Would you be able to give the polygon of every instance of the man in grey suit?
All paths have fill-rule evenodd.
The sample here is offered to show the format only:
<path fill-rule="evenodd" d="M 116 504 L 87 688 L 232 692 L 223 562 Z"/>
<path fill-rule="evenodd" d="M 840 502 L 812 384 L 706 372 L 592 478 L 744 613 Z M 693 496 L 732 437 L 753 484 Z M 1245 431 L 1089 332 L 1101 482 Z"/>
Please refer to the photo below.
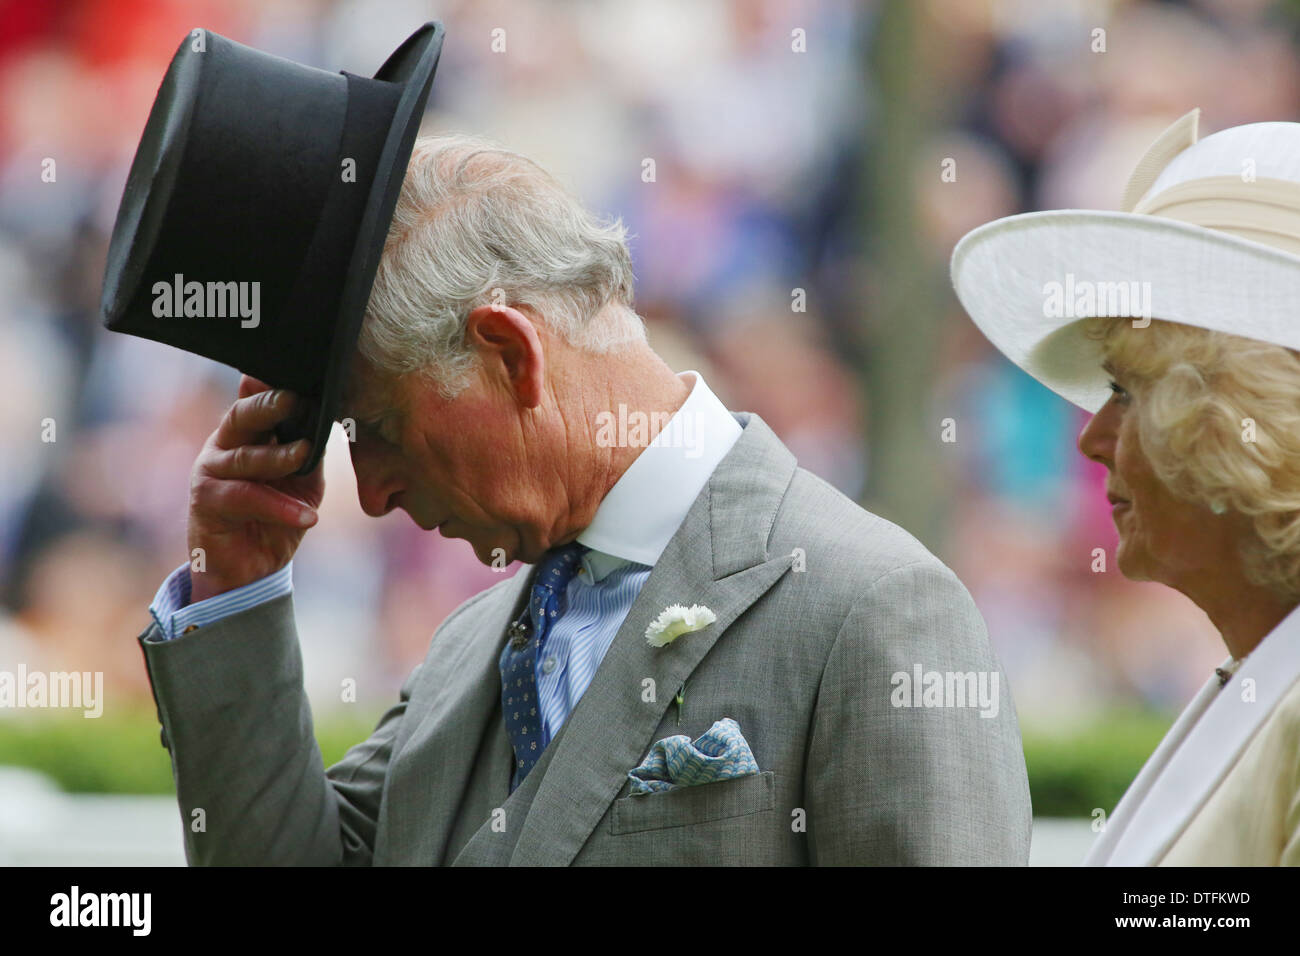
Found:
<path fill-rule="evenodd" d="M 263 444 L 296 400 L 246 377 L 239 397 L 198 457 L 193 474 L 188 544 L 207 556 L 202 572 L 184 564 L 162 588 L 141 641 L 173 767 L 191 864 L 563 865 L 574 864 L 1025 864 L 1031 835 L 1029 795 L 1014 706 L 975 604 L 954 574 L 904 530 L 862 509 L 801 467 L 758 415 L 728 412 L 697 372 L 674 374 L 650 348 L 631 302 L 632 274 L 622 226 L 597 224 L 552 178 L 520 156 L 456 134 L 417 141 L 370 301 L 345 402 L 361 507 L 374 517 L 402 507 L 420 527 L 469 541 L 484 564 L 527 563 L 517 573 L 465 602 L 434 632 L 429 650 L 371 736 L 327 770 L 314 740 L 288 583 L 291 559 L 324 494 L 320 469 L 299 477 L 306 444 Z M 696 610 L 671 642 L 647 640 L 678 605 Z M 670 755 L 658 778 L 638 766 L 655 752 Z"/>

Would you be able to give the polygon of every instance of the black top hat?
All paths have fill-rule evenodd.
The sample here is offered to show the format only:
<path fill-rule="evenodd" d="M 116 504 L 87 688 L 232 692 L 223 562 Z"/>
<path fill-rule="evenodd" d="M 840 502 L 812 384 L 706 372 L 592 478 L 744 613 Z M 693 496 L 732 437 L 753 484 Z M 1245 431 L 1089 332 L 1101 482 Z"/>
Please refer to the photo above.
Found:
<path fill-rule="evenodd" d="M 371 78 L 316 69 L 250 48 L 209 31 L 195 30 L 183 40 L 161 84 L 129 173 L 109 246 L 101 303 L 106 328 L 152 339 L 223 362 L 274 386 L 292 389 L 308 398 L 302 415 L 277 430 L 279 441 L 310 437 L 314 445 L 299 474 L 313 470 L 323 453 L 442 46 L 443 26 L 431 21 L 412 34 Z"/>

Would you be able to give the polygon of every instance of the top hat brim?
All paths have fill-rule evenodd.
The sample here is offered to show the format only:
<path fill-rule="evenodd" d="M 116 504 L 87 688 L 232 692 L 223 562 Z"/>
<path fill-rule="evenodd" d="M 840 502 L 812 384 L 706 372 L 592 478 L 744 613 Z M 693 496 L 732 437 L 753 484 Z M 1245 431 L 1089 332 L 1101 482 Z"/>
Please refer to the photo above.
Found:
<path fill-rule="evenodd" d="M 277 429 L 278 439 L 286 441 L 305 436 L 311 440 L 310 455 L 296 474 L 305 475 L 314 470 L 322 457 L 339 405 L 372 287 L 440 55 L 445 30 L 439 22 L 427 23 L 410 36 L 387 60 L 373 78 L 404 85 L 384 143 L 357 231 L 347 275 L 338 305 L 338 323 L 329 348 L 319 398 L 308 405 L 302 417 Z"/>
<path fill-rule="evenodd" d="M 1089 412 L 1097 412 L 1109 397 L 1109 375 L 1102 368 L 1101 343 L 1087 334 L 1091 319 L 1111 315 L 1120 298 L 1108 295 L 1117 283 L 1138 283 L 1139 296 L 1147 292 L 1150 317 L 1300 349 L 1300 322 L 1296 318 L 1296 303 L 1300 301 L 1300 256 L 1232 234 L 1155 215 L 1095 210 L 1053 210 L 1005 217 L 972 230 L 957 243 L 950 262 L 952 283 L 963 308 L 988 340 L 1010 360 L 1053 391 Z M 1060 293 L 1069 288 L 1084 290 L 1083 282 L 1107 294 L 1093 296 L 1094 308 L 1071 308 Z M 1132 300 L 1128 312 L 1140 323 L 1146 320 Z"/>

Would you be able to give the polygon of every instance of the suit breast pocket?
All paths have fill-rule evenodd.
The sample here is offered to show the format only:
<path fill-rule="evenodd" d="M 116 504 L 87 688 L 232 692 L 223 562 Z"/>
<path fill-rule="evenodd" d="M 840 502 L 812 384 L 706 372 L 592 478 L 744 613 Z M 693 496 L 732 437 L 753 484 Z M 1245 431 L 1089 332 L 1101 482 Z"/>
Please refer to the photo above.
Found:
<path fill-rule="evenodd" d="M 615 835 L 681 826 L 750 815 L 773 809 L 775 804 L 775 771 L 764 771 L 756 774 L 656 793 L 623 797 L 615 800 L 610 817 L 611 833 Z"/>

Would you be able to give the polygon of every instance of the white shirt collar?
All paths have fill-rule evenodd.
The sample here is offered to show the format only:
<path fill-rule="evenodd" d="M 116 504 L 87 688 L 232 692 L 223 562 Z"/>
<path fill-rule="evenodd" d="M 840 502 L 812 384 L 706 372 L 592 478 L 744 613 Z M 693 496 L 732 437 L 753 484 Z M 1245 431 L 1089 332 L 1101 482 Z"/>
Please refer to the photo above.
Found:
<path fill-rule="evenodd" d="M 715 469 L 744 431 L 696 370 L 679 373 L 678 377 L 693 387 L 687 399 L 604 497 L 589 525 L 576 539 L 593 550 L 583 556 L 583 569 L 588 580 L 597 581 L 629 561 L 653 567 Z M 607 412 L 596 438 L 624 442 L 645 424 L 637 419 L 640 414 L 621 405 L 617 412 Z"/>

